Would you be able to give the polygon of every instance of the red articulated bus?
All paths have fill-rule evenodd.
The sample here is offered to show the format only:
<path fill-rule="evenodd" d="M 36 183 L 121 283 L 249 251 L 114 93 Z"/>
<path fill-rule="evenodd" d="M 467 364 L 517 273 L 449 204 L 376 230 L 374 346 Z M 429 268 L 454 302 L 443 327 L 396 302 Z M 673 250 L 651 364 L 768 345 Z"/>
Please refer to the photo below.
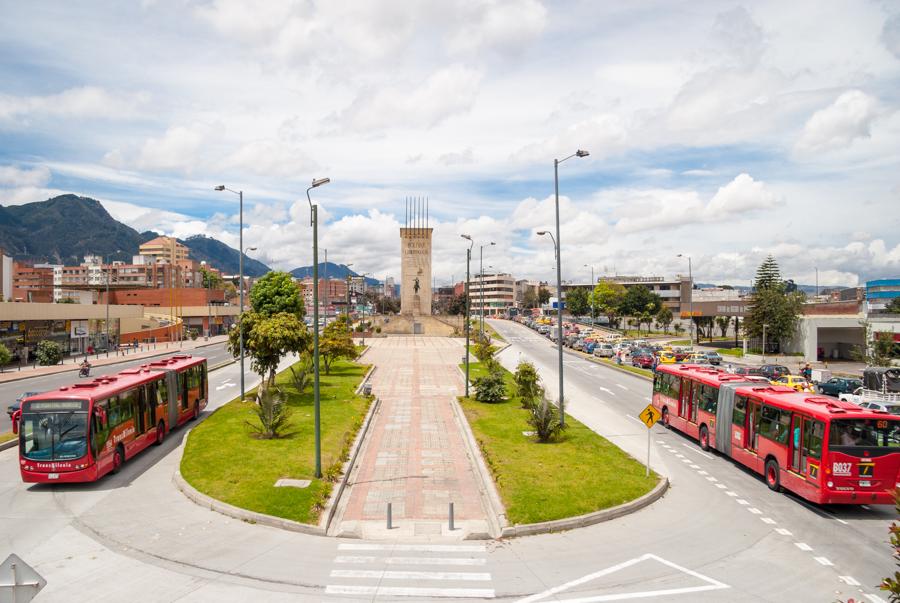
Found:
<path fill-rule="evenodd" d="M 89 482 L 120 469 L 124 462 L 152 444 L 161 445 L 167 432 L 187 421 L 198 417 L 208 400 L 207 362 L 205 358 L 178 355 L 156 362 L 26 398 L 13 417 L 13 427 L 19 437 L 20 471 L 24 482 Z"/>
<path fill-rule="evenodd" d="M 892 493 L 900 484 L 900 417 L 881 411 L 873 411 L 829 397 L 798 392 L 788 387 L 770 385 L 764 379 L 734 375 L 719 370 L 693 365 L 658 365 L 654 381 L 653 405 L 661 412 L 664 424 L 697 439 L 704 450 L 712 448 L 763 475 L 772 490 L 784 488 L 810 501 L 821 504 L 894 504 Z"/>

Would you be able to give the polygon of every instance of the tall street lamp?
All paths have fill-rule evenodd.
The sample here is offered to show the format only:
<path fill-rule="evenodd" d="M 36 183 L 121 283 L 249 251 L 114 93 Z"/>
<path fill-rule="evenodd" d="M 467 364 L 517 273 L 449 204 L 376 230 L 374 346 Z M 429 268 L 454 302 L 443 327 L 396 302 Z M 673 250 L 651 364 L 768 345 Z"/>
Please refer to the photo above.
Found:
<path fill-rule="evenodd" d="M 557 336 L 558 358 L 559 388 L 559 394 L 560 422 L 563 427 L 565 424 L 564 400 L 563 395 L 563 362 L 562 353 L 563 331 L 562 311 L 563 305 L 561 283 L 558 272 L 557 283 Z M 558 242 L 550 231 L 539 231 L 535 234 L 542 236 L 547 235 L 552 239 L 558 267 L 559 248 Z"/>
<path fill-rule="evenodd" d="M 591 309 L 591 325 L 593 329 L 595 320 L 595 313 L 593 299 L 593 290 L 595 285 L 594 276 L 594 266 L 590 264 L 591 272 L 591 287 L 589 295 L 589 301 Z M 589 265 L 585 263 L 584 267 L 588 267 Z"/>
<path fill-rule="evenodd" d="M 563 391 L 563 364 L 562 337 L 563 333 L 562 314 L 561 264 L 561 248 L 559 202 L 559 187 L 558 168 L 559 164 L 573 157 L 583 158 L 589 155 L 587 150 L 578 149 L 575 153 L 560 160 L 554 159 L 555 208 L 555 217 L 556 235 L 554 240 L 556 249 L 558 315 L 558 354 L 559 376 L 559 403 L 561 418 L 561 425 L 565 427 L 565 421 Z"/>
<path fill-rule="evenodd" d="M 470 337 L 470 321 L 469 317 L 470 309 L 469 289 L 470 273 L 471 252 L 474 242 L 471 236 L 463 233 L 461 237 L 469 241 L 470 245 L 467 249 L 467 264 L 465 290 L 465 323 L 466 343 L 465 366 L 465 396 L 469 397 L 469 375 L 470 363 L 469 359 Z"/>
<path fill-rule="evenodd" d="M 239 302 L 240 306 L 238 323 L 239 333 L 240 377 L 240 388 L 241 402 L 245 397 L 244 338 L 242 327 L 242 320 L 244 309 L 244 288 L 243 265 L 243 197 L 242 190 L 235 191 L 222 185 L 215 186 L 215 191 L 227 191 L 239 195 Z"/>
<path fill-rule="evenodd" d="M 691 338 L 692 344 L 695 337 L 696 331 L 692 304 L 693 296 L 692 264 L 691 256 L 683 254 L 678 254 L 677 257 L 686 257 L 689 265 L 689 283 L 690 287 L 689 308 L 690 318 Z"/>
<path fill-rule="evenodd" d="M 313 228 L 313 278 L 314 284 L 313 288 L 314 360 L 314 428 L 315 450 L 315 478 L 322 478 L 321 463 L 320 428 L 320 385 L 319 362 L 319 322 L 318 289 L 319 282 L 318 275 L 317 218 L 317 205 L 312 204 L 309 192 L 315 188 L 330 182 L 330 178 L 313 179 L 310 187 L 306 190 L 311 213 L 311 224 Z"/>
<path fill-rule="evenodd" d="M 323 303 L 325 316 L 325 325 L 329 324 L 328 323 L 329 289 L 328 272 L 328 260 L 327 249 L 324 249 L 324 275 L 323 279 L 325 282 L 326 287 L 324 292 L 325 298 Z M 318 283 L 315 285 L 318 286 Z"/>
<path fill-rule="evenodd" d="M 490 246 L 494 246 L 495 242 L 492 241 L 488 244 L 479 246 L 480 252 L 480 327 L 480 338 L 484 339 L 484 315 L 485 311 L 484 298 L 484 281 L 483 258 L 483 248 Z"/>
<path fill-rule="evenodd" d="M 109 309 L 110 301 L 109 296 L 110 274 L 111 270 L 110 269 L 109 259 L 112 254 L 107 254 L 106 259 L 106 309 L 105 332 L 107 355 L 108 358 L 110 344 L 109 341 Z M 116 250 L 115 254 L 121 253 L 121 250 Z"/>
<path fill-rule="evenodd" d="M 353 263 L 349 263 L 344 266 L 348 269 L 346 280 L 346 297 L 345 314 L 347 319 L 347 323 L 349 324 L 350 316 L 350 293 L 351 277 L 349 268 L 354 265 Z"/>

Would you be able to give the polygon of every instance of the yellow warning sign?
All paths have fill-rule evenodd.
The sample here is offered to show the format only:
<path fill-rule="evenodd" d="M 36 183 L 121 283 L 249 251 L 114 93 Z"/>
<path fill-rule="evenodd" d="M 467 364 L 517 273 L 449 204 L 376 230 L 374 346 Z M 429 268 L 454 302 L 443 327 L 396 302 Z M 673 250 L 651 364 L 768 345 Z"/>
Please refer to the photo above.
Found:
<path fill-rule="evenodd" d="M 661 413 L 651 404 L 641 411 L 638 418 L 646 425 L 649 430 L 661 417 Z"/>

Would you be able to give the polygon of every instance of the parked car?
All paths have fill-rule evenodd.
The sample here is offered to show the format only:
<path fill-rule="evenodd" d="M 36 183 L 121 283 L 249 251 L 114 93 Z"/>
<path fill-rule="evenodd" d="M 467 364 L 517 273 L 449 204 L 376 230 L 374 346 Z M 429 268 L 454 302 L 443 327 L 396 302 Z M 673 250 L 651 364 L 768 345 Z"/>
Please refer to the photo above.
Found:
<path fill-rule="evenodd" d="M 870 410 L 875 410 L 884 411 L 896 415 L 900 415 L 900 403 L 896 403 L 872 401 L 867 401 L 859 404 L 860 407 Z"/>
<path fill-rule="evenodd" d="M 571 346 L 573 350 L 578 351 L 583 351 L 584 345 L 584 340 L 580 339 L 574 342 Z"/>
<path fill-rule="evenodd" d="M 611 344 L 605 343 L 600 343 L 593 349 L 593 354 L 598 357 L 603 357 L 610 358 L 614 356 L 615 352 L 614 348 Z"/>
<path fill-rule="evenodd" d="M 690 355 L 692 350 L 690 348 L 676 347 L 672 350 L 676 358 L 676 362 L 682 362 Z"/>
<path fill-rule="evenodd" d="M 720 365 L 722 361 L 722 357 L 719 353 L 714 351 L 710 351 L 703 354 L 703 355 L 708 362 L 713 365 Z"/>
<path fill-rule="evenodd" d="M 662 351 L 658 353 L 659 362 L 665 364 L 672 364 L 676 362 L 676 358 L 674 353 L 670 351 Z"/>
<path fill-rule="evenodd" d="M 764 376 L 761 370 L 757 367 L 737 366 L 733 368 L 732 372 L 737 375 L 746 376 L 751 377 L 749 376 L 757 377 Z"/>
<path fill-rule="evenodd" d="M 760 367 L 761 374 L 771 381 L 772 380 L 776 380 L 785 375 L 791 375 L 790 371 L 786 366 L 774 364 L 765 364 Z"/>
<path fill-rule="evenodd" d="M 586 342 L 582 351 L 588 354 L 593 354 L 593 353 L 596 348 L 598 344 L 597 343 L 592 341 L 587 341 L 589 342 Z"/>
<path fill-rule="evenodd" d="M 795 375 L 784 375 L 776 380 L 770 381 L 774 385 L 780 385 L 790 387 L 799 392 L 815 393 L 811 384 L 803 377 Z"/>
<path fill-rule="evenodd" d="M 839 377 L 834 377 L 824 382 L 819 383 L 817 388 L 819 393 L 836 397 L 843 393 L 852 393 L 857 389 L 862 387 L 862 381 L 858 379 Z"/>
<path fill-rule="evenodd" d="M 13 414 L 20 409 L 22 400 L 28 397 L 36 395 L 43 392 L 29 391 L 31 392 L 26 392 L 17 397 L 16 401 L 7 407 L 7 413 L 11 419 Z"/>
<path fill-rule="evenodd" d="M 654 366 L 654 356 L 649 353 L 636 353 L 632 354 L 631 361 L 632 365 L 637 367 L 649 369 Z"/>
<path fill-rule="evenodd" d="M 707 361 L 706 354 L 702 352 L 690 352 L 682 361 L 687 363 L 696 364 L 708 363 Z"/>

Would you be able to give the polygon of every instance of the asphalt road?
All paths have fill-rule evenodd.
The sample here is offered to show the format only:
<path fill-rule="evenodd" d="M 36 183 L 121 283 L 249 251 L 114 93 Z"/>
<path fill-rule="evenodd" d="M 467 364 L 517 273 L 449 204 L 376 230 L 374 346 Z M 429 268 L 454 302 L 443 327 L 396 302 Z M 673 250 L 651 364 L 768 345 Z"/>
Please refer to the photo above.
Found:
<path fill-rule="evenodd" d="M 437 542 L 427 536 L 417 541 L 367 541 L 316 537 L 233 520 L 188 501 L 172 484 L 186 429 L 175 430 L 161 448 L 152 448 L 127 463 L 121 472 L 89 485 L 24 485 L 19 478 L 16 450 L 0 451 L 0 559 L 14 551 L 49 580 L 48 587 L 35 601 L 278 601 L 469 600 L 474 597 L 525 602 L 558 601 L 611 601 L 640 598 L 664 601 L 828 601 L 853 599 L 878 603 L 878 581 L 894 569 L 886 532 L 894 511 L 888 508 L 830 508 L 807 506 L 787 495 L 771 492 L 760 479 L 719 456 L 703 452 L 693 441 L 657 426 L 651 432 L 651 466 L 672 480 L 665 497 L 638 513 L 582 529 L 498 542 Z M 641 460 L 647 453 L 647 429 L 635 418 L 650 396 L 649 382 L 566 353 L 565 372 L 570 414 Z M 547 340 L 516 323 L 497 321 L 492 324 L 512 345 L 499 355 L 502 363 L 512 369 L 521 357 L 532 360 L 551 391 L 556 385 L 556 351 Z M 211 411 L 235 395 L 238 367 L 231 365 L 210 374 Z M 248 374 L 248 387 L 256 384 L 256 376 Z"/>
<path fill-rule="evenodd" d="M 44 392 L 80 381 L 77 371 L 67 371 L 60 373 L 34 377 L 10 382 L 0 383 L 0 433 L 8 432 L 11 428 L 10 420 L 6 412 L 7 406 L 12 403 L 21 395 L 27 392 Z M 220 343 L 189 350 L 192 355 L 206 357 L 210 367 L 232 358 L 224 343 Z M 91 372 L 91 378 L 101 375 L 110 374 L 157 359 L 156 357 L 149 359 L 145 357 L 137 360 L 129 360 L 109 365 L 94 367 Z M 164 355 L 175 354 L 175 349 Z"/>

